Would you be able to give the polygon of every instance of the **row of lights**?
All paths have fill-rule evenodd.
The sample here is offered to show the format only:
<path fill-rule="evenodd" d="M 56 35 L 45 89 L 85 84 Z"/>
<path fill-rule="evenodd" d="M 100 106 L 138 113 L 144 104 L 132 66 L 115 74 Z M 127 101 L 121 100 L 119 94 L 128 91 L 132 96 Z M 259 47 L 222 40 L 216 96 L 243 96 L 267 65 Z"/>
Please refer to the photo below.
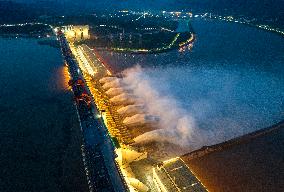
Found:
<path fill-rule="evenodd" d="M 210 18 L 226 21 L 229 22 L 233 22 L 243 24 L 252 25 L 259 28 L 274 32 L 278 33 L 282 35 L 284 35 L 284 31 L 281 30 L 277 28 L 273 28 L 268 25 L 254 25 L 252 24 L 248 21 L 241 21 L 236 19 L 235 20 L 233 16 L 211 16 L 211 13 L 209 17 Z M 206 14 L 202 15 L 196 15 L 193 17 L 197 18 L 199 17 L 203 18 L 207 18 L 208 16 L 207 12 Z M 244 20 L 243 18 L 242 20 Z"/>
<path fill-rule="evenodd" d="M 41 25 L 50 26 L 48 24 L 37 22 L 33 23 L 32 21 L 32 23 L 28 23 L 14 24 L 4 24 L 0 25 L 0 27 L 8 27 L 19 26 L 34 25 Z"/>

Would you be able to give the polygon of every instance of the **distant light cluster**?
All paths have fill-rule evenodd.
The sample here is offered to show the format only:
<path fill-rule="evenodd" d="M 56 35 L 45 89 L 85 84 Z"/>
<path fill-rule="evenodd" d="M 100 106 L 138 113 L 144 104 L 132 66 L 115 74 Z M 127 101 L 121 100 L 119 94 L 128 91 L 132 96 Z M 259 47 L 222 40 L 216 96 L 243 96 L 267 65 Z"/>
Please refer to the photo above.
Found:
<path fill-rule="evenodd" d="M 41 25 L 50 26 L 48 24 L 37 22 L 30 22 L 32 23 L 27 23 L 13 24 L 4 24 L 0 25 L 0 27 L 10 27 L 19 26 L 34 25 Z"/>
<path fill-rule="evenodd" d="M 241 18 L 237 19 L 232 16 L 223 16 L 213 15 L 210 13 L 204 13 L 206 14 L 196 15 L 192 16 L 195 18 L 205 18 L 221 20 L 229 22 L 233 22 L 237 23 L 250 25 L 256 27 L 273 32 L 280 33 L 278 34 L 284 35 L 284 31 L 281 30 L 277 28 L 274 28 L 268 25 L 254 24 L 252 24 L 252 21 L 254 21 L 257 19 L 253 19 L 249 20 L 244 18 Z"/>

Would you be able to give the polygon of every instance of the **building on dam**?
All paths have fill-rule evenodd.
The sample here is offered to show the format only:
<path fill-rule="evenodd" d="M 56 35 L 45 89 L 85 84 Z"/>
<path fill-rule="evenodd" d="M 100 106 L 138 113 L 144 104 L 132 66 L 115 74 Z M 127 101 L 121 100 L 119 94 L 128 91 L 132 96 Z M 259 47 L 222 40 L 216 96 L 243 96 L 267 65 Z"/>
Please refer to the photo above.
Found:
<path fill-rule="evenodd" d="M 90 38 L 89 29 L 89 25 L 66 25 L 68 26 L 63 26 L 62 29 L 64 31 L 65 35 L 68 40 L 80 41 L 83 40 L 88 39 Z"/>

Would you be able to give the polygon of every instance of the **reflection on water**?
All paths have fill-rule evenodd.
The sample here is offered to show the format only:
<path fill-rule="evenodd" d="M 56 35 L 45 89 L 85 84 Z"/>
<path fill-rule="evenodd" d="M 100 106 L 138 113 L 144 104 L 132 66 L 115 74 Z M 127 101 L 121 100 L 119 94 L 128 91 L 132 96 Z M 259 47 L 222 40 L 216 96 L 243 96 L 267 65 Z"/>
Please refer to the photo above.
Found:
<path fill-rule="evenodd" d="M 64 90 L 67 91 L 69 90 L 70 92 L 71 88 L 68 84 L 69 81 L 71 77 L 70 78 L 70 74 L 68 70 L 68 67 L 64 65 L 65 66 L 60 67 L 58 70 L 57 74 L 59 77 L 58 81 L 59 80 L 58 82 L 57 82 L 59 86 L 59 88 Z"/>

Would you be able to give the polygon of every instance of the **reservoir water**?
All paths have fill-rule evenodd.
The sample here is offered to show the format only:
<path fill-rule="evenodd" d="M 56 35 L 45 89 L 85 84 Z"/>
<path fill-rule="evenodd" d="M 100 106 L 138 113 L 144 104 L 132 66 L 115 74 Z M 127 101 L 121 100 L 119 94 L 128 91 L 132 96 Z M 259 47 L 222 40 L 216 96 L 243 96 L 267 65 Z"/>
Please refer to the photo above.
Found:
<path fill-rule="evenodd" d="M 81 139 L 79 126 L 74 106 L 72 100 L 72 93 L 66 89 L 66 69 L 63 68 L 63 63 L 60 50 L 46 46 L 39 45 L 35 39 L 4 39 L 0 38 L 0 88 L 1 92 L 0 99 L 0 175 L 0 191 L 78 191 L 86 191 L 86 180 L 82 162 L 80 147 Z"/>
<path fill-rule="evenodd" d="M 176 105 L 172 109 L 170 106 L 164 107 L 161 114 L 170 113 L 176 108 L 182 113 L 179 117 L 190 116 L 192 120 L 197 128 L 197 132 L 202 132 L 205 136 L 199 141 L 198 147 L 204 145 L 208 145 L 220 142 L 272 125 L 284 119 L 284 47 L 283 38 L 279 35 L 255 28 L 244 25 L 219 21 L 214 21 L 194 20 L 192 24 L 197 36 L 192 52 L 180 53 L 176 51 L 154 55 L 138 55 L 110 53 L 105 52 L 101 54 L 115 71 L 121 71 L 125 69 L 130 68 L 138 64 L 143 68 L 134 79 L 138 79 L 154 91 L 161 99 L 167 97 Z M 145 98 L 147 90 L 138 92 Z M 180 132 L 178 139 L 180 139 L 184 132 Z M 190 125 L 186 128 L 191 129 L 192 125 Z M 167 118 L 161 120 L 166 122 Z"/>

